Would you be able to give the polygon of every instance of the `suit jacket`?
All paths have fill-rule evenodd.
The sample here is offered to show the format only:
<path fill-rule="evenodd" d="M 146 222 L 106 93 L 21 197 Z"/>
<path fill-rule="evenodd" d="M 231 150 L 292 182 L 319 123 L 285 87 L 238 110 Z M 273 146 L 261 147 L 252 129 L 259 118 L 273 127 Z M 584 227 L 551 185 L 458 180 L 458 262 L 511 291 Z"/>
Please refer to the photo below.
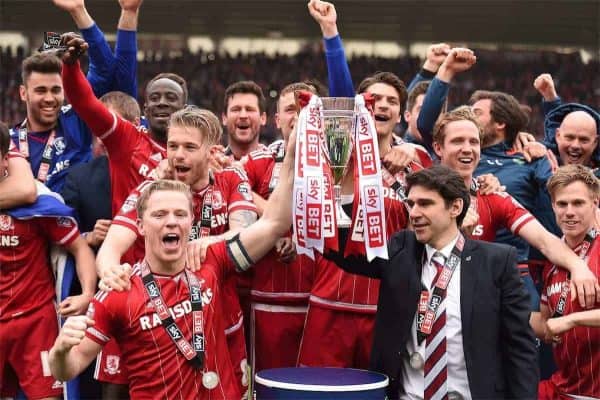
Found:
<path fill-rule="evenodd" d="M 467 239 L 461 256 L 461 274 L 460 289 L 463 344 L 469 385 L 473 398 L 487 399 L 508 398 L 537 398 L 537 387 L 539 378 L 535 338 L 529 323 L 530 312 L 528 295 L 521 282 L 516 265 L 516 252 L 514 248 L 503 245 Z M 408 358 L 406 347 L 407 341 L 411 339 L 411 329 L 417 308 L 421 287 L 422 257 L 426 247 L 417 241 L 414 233 L 410 231 L 400 231 L 393 235 L 388 244 L 389 260 L 375 259 L 370 263 L 363 257 L 343 257 L 343 251 L 326 255 L 346 271 L 380 279 L 381 283 L 370 364 L 370 369 L 384 373 L 389 377 L 388 398 L 397 398 L 402 378 L 401 370 L 403 359 Z M 346 242 L 341 238 L 340 243 Z"/>
<path fill-rule="evenodd" d="M 61 193 L 65 201 L 65 203 L 75 209 L 79 222 L 81 232 L 92 232 L 97 219 L 111 219 L 111 190 L 108 160 L 107 156 L 100 156 L 93 159 L 87 163 L 78 165 L 72 168 L 66 178 L 66 181 Z"/>

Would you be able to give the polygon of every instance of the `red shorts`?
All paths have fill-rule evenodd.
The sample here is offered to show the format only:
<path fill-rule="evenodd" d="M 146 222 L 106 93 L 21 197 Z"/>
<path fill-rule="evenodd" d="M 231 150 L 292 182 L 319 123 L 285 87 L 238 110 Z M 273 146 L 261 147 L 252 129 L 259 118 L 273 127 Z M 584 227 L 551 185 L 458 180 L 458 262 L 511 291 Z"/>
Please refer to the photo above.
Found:
<path fill-rule="evenodd" d="M 125 366 L 122 360 L 122 354 L 117 341 L 113 338 L 106 344 L 98 355 L 96 361 L 96 368 L 94 372 L 94 378 L 101 382 L 115 384 L 128 384 L 128 376 L 124 368 Z"/>
<path fill-rule="evenodd" d="M 370 314 L 355 312 L 329 309 L 311 303 L 309 306 L 303 335 L 300 347 L 299 366 L 356 368 L 367 369 L 369 364 L 375 320 L 375 314 Z"/>
<path fill-rule="evenodd" d="M 28 399 L 37 399 L 49 397 L 62 397 L 63 387 L 62 383 L 51 376 L 48 360 L 48 354 L 58 334 L 58 320 L 54 303 L 50 303 L 30 313 L 0 323 L 0 397 L 15 397 L 17 386 L 21 387 Z"/>
<path fill-rule="evenodd" d="M 249 382 L 248 377 L 248 369 L 246 347 L 244 325 L 243 327 L 244 322 L 243 317 L 240 316 L 239 322 L 225 331 L 227 343 L 230 355 L 231 363 L 235 374 L 236 380 L 239 385 L 240 393 L 244 394 L 247 391 Z"/>
<path fill-rule="evenodd" d="M 252 303 L 252 310 L 251 349 L 252 355 L 252 369 L 254 373 L 266 369 L 274 368 L 293 367 L 297 366 L 300 345 L 308 307 L 304 306 L 294 306 L 272 305 L 260 303 Z"/>

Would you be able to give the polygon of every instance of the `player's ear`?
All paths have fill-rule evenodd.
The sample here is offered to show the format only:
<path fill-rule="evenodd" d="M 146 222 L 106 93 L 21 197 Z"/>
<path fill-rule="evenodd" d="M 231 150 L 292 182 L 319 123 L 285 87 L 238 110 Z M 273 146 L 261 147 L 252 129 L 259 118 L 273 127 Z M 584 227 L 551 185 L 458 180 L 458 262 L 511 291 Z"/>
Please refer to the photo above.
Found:
<path fill-rule="evenodd" d="M 142 219 L 141 218 L 137 218 L 136 220 L 136 224 L 140 235 L 145 236 L 145 233 Z"/>

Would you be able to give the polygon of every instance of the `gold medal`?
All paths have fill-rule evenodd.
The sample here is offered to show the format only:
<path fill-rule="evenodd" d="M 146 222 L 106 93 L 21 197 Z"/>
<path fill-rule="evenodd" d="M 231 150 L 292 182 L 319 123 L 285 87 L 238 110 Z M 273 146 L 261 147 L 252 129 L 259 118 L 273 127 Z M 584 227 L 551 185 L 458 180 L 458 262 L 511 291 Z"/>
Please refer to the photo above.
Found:
<path fill-rule="evenodd" d="M 203 373 L 202 379 L 202 383 L 204 387 L 210 390 L 216 388 L 219 383 L 219 378 L 217 374 L 217 373 L 210 371 L 208 372 Z"/>

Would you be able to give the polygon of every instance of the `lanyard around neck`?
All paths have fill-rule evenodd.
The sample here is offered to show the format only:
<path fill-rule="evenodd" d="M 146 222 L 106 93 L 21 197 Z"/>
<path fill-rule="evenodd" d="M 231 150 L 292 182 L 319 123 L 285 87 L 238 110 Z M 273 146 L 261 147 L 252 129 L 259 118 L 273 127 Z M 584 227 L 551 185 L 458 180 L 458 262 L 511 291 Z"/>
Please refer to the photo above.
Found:
<path fill-rule="evenodd" d="M 38 171 L 37 178 L 40 182 L 44 183 L 46 182 L 48 173 L 52 162 L 53 150 L 53 146 L 56 135 L 56 129 L 53 128 L 47 139 L 46 144 L 42 153 L 42 157 Z M 27 119 L 25 119 L 19 129 L 19 150 L 29 162 L 30 160 L 27 126 Z"/>
<path fill-rule="evenodd" d="M 196 368 L 202 369 L 204 365 L 205 341 L 204 337 L 202 297 L 199 282 L 196 276 L 192 273 L 184 270 L 189 289 L 192 312 L 193 326 L 192 345 L 186 340 L 181 330 L 173 318 L 168 309 L 167 305 L 162 296 L 160 289 L 151 272 L 148 264 L 145 260 L 141 265 L 142 273 L 142 279 L 147 293 L 154 306 L 155 310 L 161 321 L 162 326 L 183 356 Z"/>

